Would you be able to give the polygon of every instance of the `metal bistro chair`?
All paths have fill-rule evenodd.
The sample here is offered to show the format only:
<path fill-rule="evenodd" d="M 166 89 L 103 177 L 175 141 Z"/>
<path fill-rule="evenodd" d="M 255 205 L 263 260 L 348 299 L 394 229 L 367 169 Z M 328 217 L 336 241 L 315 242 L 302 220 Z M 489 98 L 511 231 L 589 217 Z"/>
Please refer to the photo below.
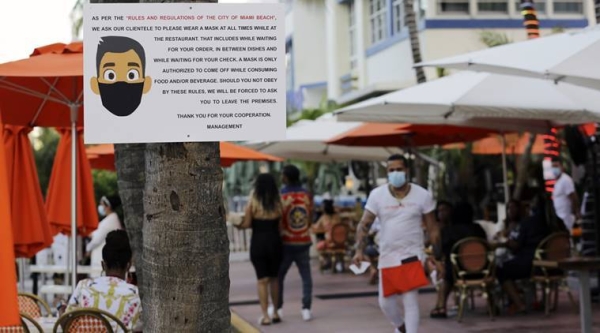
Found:
<path fill-rule="evenodd" d="M 567 272 L 562 270 L 535 265 L 535 261 L 557 261 L 571 257 L 571 248 L 570 235 L 565 232 L 558 232 L 550 235 L 540 242 L 535 252 L 534 261 L 531 280 L 535 283 L 539 283 L 542 287 L 544 299 L 544 304 L 545 314 L 549 315 L 552 295 L 554 298 L 554 303 L 552 309 L 556 309 L 558 304 L 558 293 L 560 288 L 566 291 L 571 302 L 577 310 L 578 306 L 573 297 L 566 283 Z"/>
<path fill-rule="evenodd" d="M 19 312 L 27 315 L 33 318 L 39 318 L 43 316 L 43 312 L 44 310 L 46 317 L 52 314 L 49 306 L 44 300 L 37 296 L 33 294 L 27 293 L 19 293 L 18 296 Z"/>
<path fill-rule="evenodd" d="M 53 332 L 56 333 L 60 332 L 60 328 L 62 328 L 62 332 L 67 333 L 107 333 L 130 332 L 124 324 L 117 318 L 108 312 L 92 308 L 86 308 L 67 312 L 59 318 L 54 327 Z M 111 324 L 112 321 L 115 325 Z"/>
<path fill-rule="evenodd" d="M 336 272 L 336 268 L 337 264 L 341 262 L 342 266 L 342 271 L 345 271 L 345 257 L 347 253 L 347 248 L 349 232 L 349 226 L 344 223 L 340 223 L 333 226 L 331 230 L 331 239 L 332 245 L 328 245 L 328 247 L 322 251 L 322 254 L 326 256 L 330 256 L 332 265 L 333 272 Z"/>
<path fill-rule="evenodd" d="M 495 276 L 495 256 L 494 251 L 484 239 L 472 237 L 463 239 L 453 246 L 450 257 L 455 277 L 455 286 L 459 291 L 459 309 L 457 319 L 461 323 L 464 314 L 465 302 L 470 292 L 474 289 L 481 289 L 484 297 L 487 301 L 489 315 L 492 320 L 494 319 L 494 302 L 492 289 L 496 283 Z"/>

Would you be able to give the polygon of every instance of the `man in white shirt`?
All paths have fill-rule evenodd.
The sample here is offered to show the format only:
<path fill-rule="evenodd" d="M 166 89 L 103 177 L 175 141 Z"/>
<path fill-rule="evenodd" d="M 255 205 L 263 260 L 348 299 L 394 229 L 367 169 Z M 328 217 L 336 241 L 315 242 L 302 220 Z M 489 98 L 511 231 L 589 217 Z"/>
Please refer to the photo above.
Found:
<path fill-rule="evenodd" d="M 423 188 L 407 181 L 407 160 L 401 155 L 391 155 L 387 161 L 388 183 L 377 188 L 371 192 L 367 201 L 364 213 L 357 229 L 357 249 L 353 262 L 358 265 L 364 260 L 364 249 L 367 243 L 367 237 L 371 226 L 377 217 L 380 222 L 379 262 L 378 269 L 397 267 L 417 260 L 424 261 L 424 235 L 422 226 L 424 222 L 432 243 L 439 247 L 439 230 L 434 216 L 435 204 L 430 193 Z M 402 294 L 404 313 L 403 317 L 397 301 L 397 294 L 385 297 L 383 292 L 382 279 L 380 273 L 379 290 L 379 304 L 385 316 L 394 325 L 396 333 L 417 333 L 419 322 L 418 289 L 414 289 Z"/>
<path fill-rule="evenodd" d="M 572 178 L 564 172 L 564 167 L 561 160 L 557 158 L 552 160 L 552 171 L 555 177 L 556 181 L 553 192 L 553 202 L 556 215 L 562 220 L 569 231 L 573 229 L 575 222 L 581 219 L 581 216 L 578 198 Z"/>

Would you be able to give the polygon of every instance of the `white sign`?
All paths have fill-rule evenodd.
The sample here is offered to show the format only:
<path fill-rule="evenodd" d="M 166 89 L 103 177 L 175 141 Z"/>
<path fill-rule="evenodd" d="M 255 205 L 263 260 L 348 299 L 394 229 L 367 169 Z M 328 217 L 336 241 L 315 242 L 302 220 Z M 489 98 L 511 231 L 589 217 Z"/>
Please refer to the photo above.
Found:
<path fill-rule="evenodd" d="M 205 4 L 189 3 L 149 4 L 86 4 L 84 14 L 84 97 L 85 143 L 189 142 L 204 141 L 241 141 L 246 140 L 271 141 L 285 139 L 286 119 L 286 102 L 284 11 L 282 4 Z"/>

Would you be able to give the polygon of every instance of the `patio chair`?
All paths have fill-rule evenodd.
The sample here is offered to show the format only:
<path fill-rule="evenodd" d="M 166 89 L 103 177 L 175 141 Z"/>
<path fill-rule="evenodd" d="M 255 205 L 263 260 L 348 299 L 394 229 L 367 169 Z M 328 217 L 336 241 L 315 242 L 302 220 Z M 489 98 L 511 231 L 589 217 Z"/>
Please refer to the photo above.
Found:
<path fill-rule="evenodd" d="M 494 251 L 485 239 L 470 237 L 462 240 L 453 246 L 450 257 L 453 269 L 455 280 L 455 286 L 459 291 L 459 309 L 457 319 L 461 323 L 464 313 L 466 299 L 474 289 L 481 289 L 482 295 L 486 300 L 490 319 L 494 320 L 494 305 L 492 289 L 495 285 L 496 281 L 495 276 L 495 256 Z"/>
<path fill-rule="evenodd" d="M 570 235 L 565 232 L 558 232 L 550 235 L 540 242 L 535 252 L 531 281 L 542 286 L 544 298 L 544 306 L 545 314 L 549 316 L 551 302 L 551 298 L 554 297 L 554 302 L 552 310 L 556 310 L 558 303 L 558 294 L 560 288 L 566 291 L 569 298 L 574 307 L 578 310 L 578 306 L 566 284 L 567 272 L 559 269 L 551 268 L 535 265 L 535 261 L 557 261 L 571 257 L 571 246 Z"/>
<path fill-rule="evenodd" d="M 129 332 L 126 326 L 116 317 L 108 312 L 93 308 L 87 308 L 66 312 L 57 321 L 53 330 L 54 333 L 62 332 L 67 333 L 106 333 Z"/>
<path fill-rule="evenodd" d="M 345 257 L 347 253 L 347 248 L 349 233 L 349 226 L 344 223 L 340 223 L 333 226 L 330 232 L 331 234 L 331 243 L 328 247 L 323 250 L 321 254 L 326 257 L 328 256 L 331 258 L 331 262 L 333 270 L 333 272 L 336 272 L 336 267 L 337 263 L 342 262 L 342 271 L 346 270 L 345 269 Z"/>
<path fill-rule="evenodd" d="M 45 301 L 36 295 L 28 293 L 19 293 L 18 296 L 19 312 L 27 315 L 33 318 L 39 318 L 43 316 L 43 312 L 45 312 L 45 315 L 48 316 L 52 314 L 50 307 Z"/>

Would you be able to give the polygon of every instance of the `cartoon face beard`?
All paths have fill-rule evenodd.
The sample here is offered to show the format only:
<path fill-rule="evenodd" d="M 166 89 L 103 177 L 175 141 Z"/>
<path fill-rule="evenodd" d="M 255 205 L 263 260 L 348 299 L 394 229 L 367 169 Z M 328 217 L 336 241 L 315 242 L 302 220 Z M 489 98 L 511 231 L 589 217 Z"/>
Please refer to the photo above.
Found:
<path fill-rule="evenodd" d="M 114 115 L 121 117 L 128 116 L 134 112 L 141 102 L 142 95 L 143 93 L 144 83 L 115 82 L 111 84 L 99 83 L 99 90 L 103 106 Z"/>

